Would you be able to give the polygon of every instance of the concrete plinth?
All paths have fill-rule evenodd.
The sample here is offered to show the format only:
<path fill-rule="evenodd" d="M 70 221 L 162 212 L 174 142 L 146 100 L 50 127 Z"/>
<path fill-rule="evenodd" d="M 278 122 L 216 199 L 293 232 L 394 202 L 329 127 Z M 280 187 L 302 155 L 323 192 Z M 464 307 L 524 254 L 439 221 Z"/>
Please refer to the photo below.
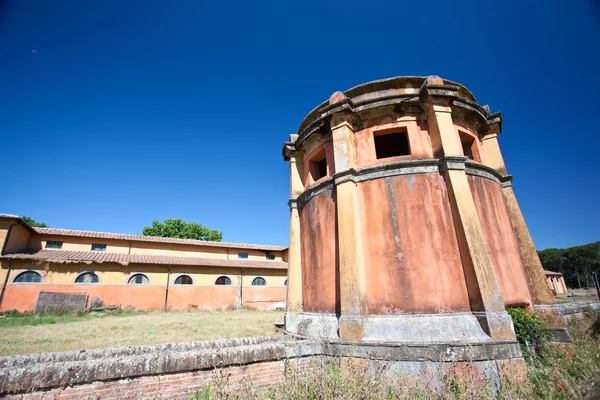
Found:
<path fill-rule="evenodd" d="M 492 319 L 502 318 L 496 324 L 505 324 L 510 327 L 513 335 L 512 322 L 504 320 L 504 315 L 489 315 L 493 313 L 464 313 L 418 314 L 372 315 L 360 317 L 337 316 L 333 314 L 313 313 L 295 313 L 287 312 L 285 316 L 286 328 L 286 333 L 295 337 L 316 338 L 337 342 L 378 344 L 379 343 L 414 345 L 473 345 L 483 343 L 518 343 L 514 340 L 495 341 L 483 330 L 482 323 Z M 363 326 L 364 333 L 360 341 L 353 340 L 349 341 L 340 336 L 339 325 L 343 324 L 350 325 Z"/>

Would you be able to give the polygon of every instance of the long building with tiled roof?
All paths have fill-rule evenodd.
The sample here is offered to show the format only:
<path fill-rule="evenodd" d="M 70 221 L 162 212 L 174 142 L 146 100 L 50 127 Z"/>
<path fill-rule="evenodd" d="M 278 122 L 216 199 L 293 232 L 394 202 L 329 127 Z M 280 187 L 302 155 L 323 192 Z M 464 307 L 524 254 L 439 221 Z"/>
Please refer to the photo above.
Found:
<path fill-rule="evenodd" d="M 247 249 L 271 251 L 283 251 L 288 248 L 283 246 L 264 245 L 220 242 L 184 239 L 162 237 L 146 236 L 130 234 L 109 233 L 80 230 L 75 230 L 51 228 L 41 228 L 35 227 L 34 230 L 38 233 L 45 235 L 51 235 L 68 236 L 92 238 L 105 239 L 111 239 L 146 242 L 178 244 L 186 244 L 200 246 L 208 246 L 220 248 L 228 248 Z"/>
<path fill-rule="evenodd" d="M 198 309 L 211 310 L 246 306 L 264 309 L 280 307 L 285 303 L 287 276 L 287 247 L 281 246 L 219 242 L 64 229 L 31 227 L 20 217 L 9 214 L 0 214 L 0 280 L 3 284 L 0 296 L 0 310 L 16 309 L 23 312 L 35 308 L 41 293 L 86 293 L 88 300 L 98 296 L 105 305 L 115 305 L 140 309 Z"/>

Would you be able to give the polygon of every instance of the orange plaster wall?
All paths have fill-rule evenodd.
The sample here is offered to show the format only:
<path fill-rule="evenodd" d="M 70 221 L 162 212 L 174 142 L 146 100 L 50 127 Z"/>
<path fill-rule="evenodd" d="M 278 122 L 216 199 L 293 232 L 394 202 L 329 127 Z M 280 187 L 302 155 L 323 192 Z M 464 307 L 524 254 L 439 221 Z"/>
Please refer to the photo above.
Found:
<path fill-rule="evenodd" d="M 335 313 L 339 299 L 336 283 L 337 270 L 336 207 L 334 200 L 334 192 L 330 189 L 314 197 L 299 210 L 301 229 L 302 274 L 303 284 L 302 292 L 304 311 L 311 312 L 320 312 Z"/>
<path fill-rule="evenodd" d="M 369 314 L 402 313 L 429 313 L 470 311 L 463 269 L 448 197 L 443 177 L 436 173 L 399 176 L 362 182 L 358 184 L 365 263 Z M 393 230 L 395 218 L 397 231 Z"/>
<path fill-rule="evenodd" d="M 490 252 L 495 274 L 499 284 L 502 296 L 506 306 L 523 306 L 533 304 L 526 278 L 518 247 L 500 185 L 489 179 L 468 175 L 468 179 L 478 214 Z"/>
<path fill-rule="evenodd" d="M 235 306 L 238 291 L 237 287 L 231 286 L 187 286 L 183 285 L 174 287 L 174 285 L 169 287 L 169 291 L 168 308 L 174 310 L 188 309 L 191 305 L 200 310 L 216 310 L 228 308 Z"/>
<path fill-rule="evenodd" d="M 475 148 L 472 148 L 472 152 L 475 160 L 471 160 L 482 164 L 487 165 L 486 157 L 484 152 L 482 143 L 477 134 L 468 129 L 455 125 L 457 138 L 462 144 L 461 135 L 469 136 L 473 141 Z"/>
<path fill-rule="evenodd" d="M 119 305 L 123 307 L 132 306 L 140 310 L 163 309 L 165 299 L 165 286 L 143 285 L 90 285 L 76 284 L 58 285 L 36 284 L 8 284 L 2 306 L 2 310 L 16 309 L 20 311 L 26 311 L 34 309 L 39 291 L 60 292 L 87 292 L 90 299 L 95 296 L 99 297 L 108 305 Z M 236 306 L 237 287 L 193 286 L 173 286 L 169 286 L 168 308 L 172 310 L 181 310 L 190 308 L 190 305 L 196 305 L 199 310 L 215 310 Z"/>
<path fill-rule="evenodd" d="M 262 310 L 266 310 L 272 305 L 277 303 L 286 301 L 286 287 L 251 287 L 243 287 L 243 295 L 242 293 L 243 300 L 242 305 Z"/>
<path fill-rule="evenodd" d="M 402 121 L 379 124 L 358 131 L 354 134 L 356 149 L 357 167 L 364 167 L 380 163 L 414 159 L 433 159 L 431 143 L 427 131 L 422 131 L 416 119 L 409 121 Z M 382 159 L 377 159 L 376 154 L 374 140 L 374 135 L 380 133 L 400 131 L 407 130 L 411 155 L 407 156 L 401 156 Z"/>

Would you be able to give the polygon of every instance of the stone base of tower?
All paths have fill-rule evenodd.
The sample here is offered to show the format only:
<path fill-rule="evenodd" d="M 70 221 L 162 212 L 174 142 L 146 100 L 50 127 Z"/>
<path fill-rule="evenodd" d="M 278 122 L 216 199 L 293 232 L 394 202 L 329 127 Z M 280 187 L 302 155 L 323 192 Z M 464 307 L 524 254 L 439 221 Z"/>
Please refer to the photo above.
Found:
<path fill-rule="evenodd" d="M 503 316 L 464 312 L 460 313 L 373 315 L 361 317 L 339 317 L 334 314 L 286 312 L 285 319 L 287 336 L 299 339 L 298 343 L 318 343 L 320 354 L 337 360 L 342 371 L 366 370 L 375 374 L 385 373 L 422 383 L 426 382 L 433 390 L 444 388 L 445 379 L 469 379 L 471 383 L 486 385 L 494 392 L 508 380 L 518 385 L 519 379 L 526 377 L 526 368 L 519 344 L 516 340 L 493 340 L 485 331 L 485 322 L 498 317 L 508 330 L 512 331 L 512 321 L 504 321 Z M 362 338 L 355 340 L 343 340 L 344 326 L 361 327 Z"/>
<path fill-rule="evenodd" d="M 372 315 L 356 317 L 343 316 L 339 317 L 334 314 L 316 313 L 303 313 L 286 312 L 285 317 L 286 333 L 299 337 L 333 340 L 348 339 L 342 334 L 345 326 L 361 326 L 361 337 L 357 339 L 362 342 L 373 343 L 431 344 L 446 343 L 470 343 L 491 342 L 488 324 L 502 325 L 508 333 L 507 337 L 514 338 L 514 331 L 512 325 L 512 321 L 507 313 L 473 313 L 467 312 L 428 314 L 402 314 Z"/>
<path fill-rule="evenodd" d="M 366 374 L 381 376 L 392 377 L 391 382 L 399 380 L 410 387 L 424 387 L 441 396 L 447 394 L 448 387 L 451 382 L 473 393 L 486 393 L 490 395 L 497 395 L 501 390 L 509 391 L 513 388 L 518 388 L 527 382 L 527 365 L 523 358 L 515 358 L 450 362 L 425 360 L 413 361 L 386 361 L 349 357 L 342 357 L 337 360 L 343 373 L 354 373 L 366 370 Z"/>
<path fill-rule="evenodd" d="M 390 377 L 389 382 L 402 382 L 410 386 L 421 385 L 434 392 L 447 390 L 449 382 L 456 382 L 473 390 L 484 389 L 492 394 L 499 392 L 500 388 L 510 386 L 516 387 L 527 378 L 526 366 L 518 343 L 514 341 L 471 341 L 448 343 L 427 343 L 409 342 L 405 343 L 350 341 L 323 339 L 315 339 L 287 341 L 288 354 L 306 357 L 312 352 L 313 356 L 324 357 L 325 362 L 333 362 L 338 365 L 342 374 L 346 373 L 360 377 L 363 372 L 369 375 Z"/>

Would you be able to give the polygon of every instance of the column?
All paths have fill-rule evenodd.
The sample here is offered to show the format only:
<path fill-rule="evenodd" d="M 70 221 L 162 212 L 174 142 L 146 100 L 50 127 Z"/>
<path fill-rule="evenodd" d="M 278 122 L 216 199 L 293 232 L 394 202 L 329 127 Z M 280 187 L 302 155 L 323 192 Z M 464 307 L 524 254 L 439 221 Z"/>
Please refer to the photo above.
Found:
<path fill-rule="evenodd" d="M 496 132 L 485 136 L 482 140 L 484 149 L 489 166 L 495 169 L 507 177 L 502 184 L 502 189 L 508 209 L 513 230 L 515 234 L 520 254 L 523 264 L 529 287 L 534 300 L 534 304 L 554 304 L 554 297 L 550 289 L 546 283 L 546 277 L 530 234 L 515 196 L 512 186 L 511 177 L 506 174 L 506 169 L 499 145 Z"/>
<path fill-rule="evenodd" d="M 348 112 L 342 112 L 332 116 L 331 125 L 336 176 L 342 175 L 341 179 L 336 177 L 336 196 L 340 291 L 340 314 L 339 325 L 340 339 L 356 341 L 361 340 L 364 335 L 364 325 L 361 317 L 367 315 L 367 303 L 364 261 L 360 225 L 360 215 L 358 207 L 358 197 L 356 183 L 345 173 L 356 168 L 356 157 L 353 137 L 354 133 L 350 119 L 352 115 Z M 331 97 L 330 104 L 340 101 L 345 100 L 345 96 L 339 92 L 335 92 Z"/>
<path fill-rule="evenodd" d="M 443 81 L 438 77 L 428 77 L 421 88 L 421 97 L 424 101 L 429 132 L 432 142 L 440 145 L 444 155 L 440 161 L 448 190 L 460 249 L 471 308 L 483 328 L 494 340 L 515 340 L 515 335 L 510 316 L 506 312 L 498 283 L 495 276 L 489 251 L 475 205 L 465 171 L 465 162 L 467 158 L 463 156 L 460 140 L 452 119 L 450 102 L 456 89 L 452 86 L 443 85 Z M 435 90 L 429 90 L 428 85 L 433 85 Z"/>
<path fill-rule="evenodd" d="M 302 165 L 301 160 L 298 164 L 295 155 L 290 158 L 290 199 L 289 203 L 290 209 L 290 231 L 288 255 L 288 273 L 287 296 L 286 308 L 287 312 L 303 312 L 302 288 L 303 286 L 302 280 L 301 249 L 300 222 L 296 199 L 304 188 L 302 183 L 300 166 Z"/>

